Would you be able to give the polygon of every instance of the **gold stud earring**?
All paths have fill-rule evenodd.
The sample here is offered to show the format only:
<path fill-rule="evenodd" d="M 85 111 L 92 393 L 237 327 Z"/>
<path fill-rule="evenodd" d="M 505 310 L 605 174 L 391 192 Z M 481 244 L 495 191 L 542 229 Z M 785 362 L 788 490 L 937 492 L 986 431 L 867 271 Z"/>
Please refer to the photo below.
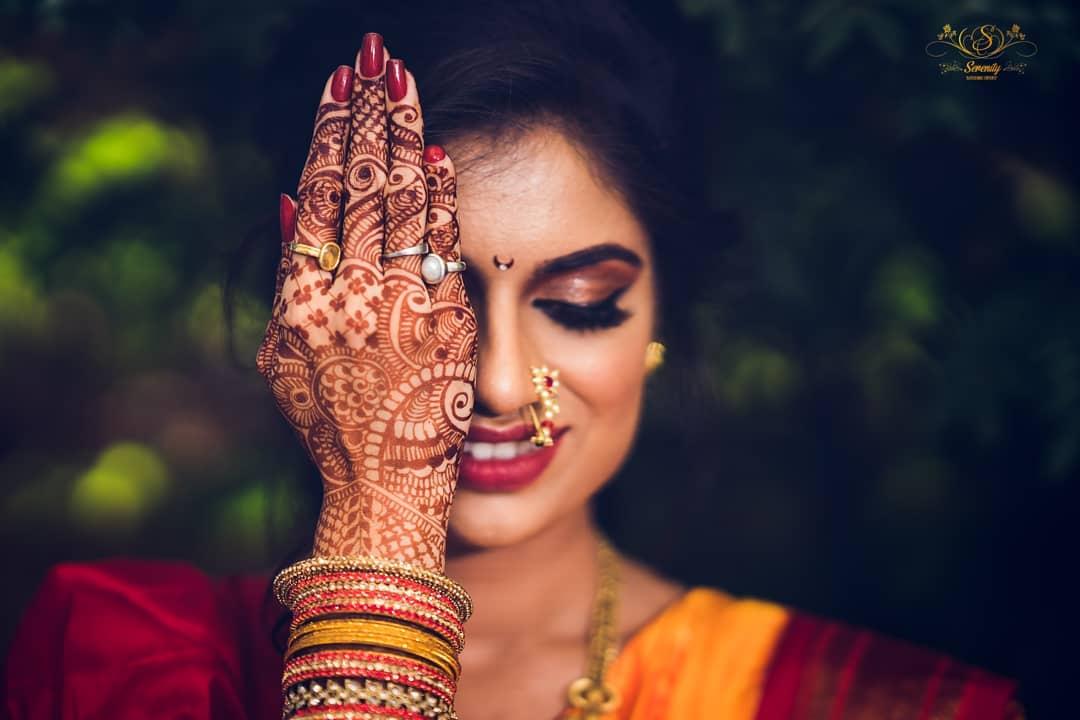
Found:
<path fill-rule="evenodd" d="M 645 354 L 645 366 L 647 373 L 653 373 L 663 364 L 667 348 L 661 341 L 652 341 L 647 344 Z"/>
<path fill-rule="evenodd" d="M 532 402 L 528 406 L 535 431 L 530 440 L 538 447 L 547 447 L 553 444 L 554 417 L 559 413 L 558 396 L 559 376 L 559 370 L 551 370 L 546 366 L 530 367 L 531 378 L 541 409 L 539 416 Z"/>

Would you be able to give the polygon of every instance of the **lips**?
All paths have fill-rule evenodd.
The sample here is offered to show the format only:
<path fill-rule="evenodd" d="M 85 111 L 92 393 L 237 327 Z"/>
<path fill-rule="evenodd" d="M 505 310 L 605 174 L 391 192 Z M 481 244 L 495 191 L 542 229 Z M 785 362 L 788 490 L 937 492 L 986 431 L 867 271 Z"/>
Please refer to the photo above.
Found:
<path fill-rule="evenodd" d="M 531 426 L 523 424 L 503 429 L 498 429 L 473 426 L 469 432 L 460 466 L 459 487 L 481 492 L 513 492 L 529 486 L 537 479 L 552 460 L 559 446 L 561 437 L 568 428 L 560 428 L 555 431 L 552 446 L 539 448 L 533 446 L 530 439 L 534 432 Z"/>

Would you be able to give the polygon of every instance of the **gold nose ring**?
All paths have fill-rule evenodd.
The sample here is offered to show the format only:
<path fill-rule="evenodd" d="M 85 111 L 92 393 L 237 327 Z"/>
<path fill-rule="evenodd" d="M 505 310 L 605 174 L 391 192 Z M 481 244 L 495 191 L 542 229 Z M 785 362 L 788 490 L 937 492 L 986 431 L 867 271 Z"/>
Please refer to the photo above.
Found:
<path fill-rule="evenodd" d="M 559 412 L 558 398 L 559 376 L 558 369 L 550 369 L 546 366 L 535 366 L 530 368 L 531 379 L 542 411 L 538 414 L 533 402 L 528 405 L 529 412 L 534 426 L 534 434 L 531 438 L 532 443 L 539 447 L 547 447 L 553 445 L 554 418 Z"/>

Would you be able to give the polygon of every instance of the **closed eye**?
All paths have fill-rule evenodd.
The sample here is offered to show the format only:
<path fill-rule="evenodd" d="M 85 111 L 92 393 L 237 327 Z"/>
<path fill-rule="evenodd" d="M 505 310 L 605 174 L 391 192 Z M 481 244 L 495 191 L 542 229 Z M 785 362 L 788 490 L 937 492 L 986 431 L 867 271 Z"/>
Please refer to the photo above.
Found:
<path fill-rule="evenodd" d="M 615 304 L 628 287 L 624 287 L 617 290 L 604 299 L 593 303 L 571 303 L 559 300 L 539 298 L 532 301 L 532 305 L 555 322 L 571 330 L 582 332 L 601 330 L 616 327 L 624 322 L 631 316 L 630 312 L 619 307 Z"/>

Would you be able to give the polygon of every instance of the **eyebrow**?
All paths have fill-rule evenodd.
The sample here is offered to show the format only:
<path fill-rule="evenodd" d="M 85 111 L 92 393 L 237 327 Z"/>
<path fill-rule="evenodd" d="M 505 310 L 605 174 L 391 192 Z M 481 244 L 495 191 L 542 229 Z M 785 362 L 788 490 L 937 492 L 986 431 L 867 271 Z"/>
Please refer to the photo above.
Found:
<path fill-rule="evenodd" d="M 623 261 L 635 267 L 642 267 L 643 261 L 639 255 L 626 247 L 612 243 L 606 243 L 593 246 L 546 261 L 536 268 L 530 277 L 528 285 L 534 286 L 546 278 L 572 270 L 596 264 L 606 260 L 614 259 Z"/>

